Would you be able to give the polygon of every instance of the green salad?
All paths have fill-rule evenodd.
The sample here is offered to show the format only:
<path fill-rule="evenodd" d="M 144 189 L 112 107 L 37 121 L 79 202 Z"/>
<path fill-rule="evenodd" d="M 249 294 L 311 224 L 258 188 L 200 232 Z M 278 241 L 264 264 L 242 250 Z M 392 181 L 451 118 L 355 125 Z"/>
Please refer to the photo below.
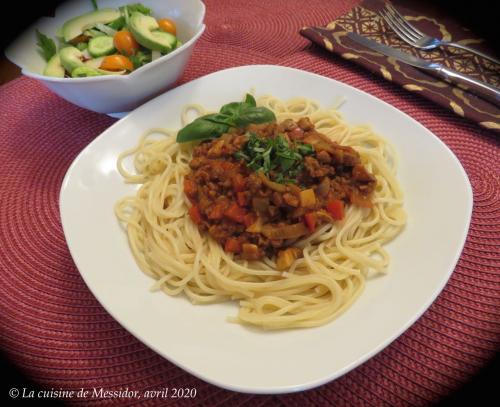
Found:
<path fill-rule="evenodd" d="M 107 8 L 98 9 L 94 0 L 93 2 L 95 10 L 68 20 L 58 30 L 56 34 L 59 45 L 53 40 L 37 30 L 37 44 L 42 55 L 47 62 L 43 75 L 57 77 L 71 77 L 75 78 L 104 75 L 119 75 L 126 74 L 160 57 L 171 52 L 183 44 L 177 38 L 176 25 L 173 20 L 166 18 L 157 19 L 153 17 L 151 9 L 139 3 L 126 5 L 117 9 Z"/>

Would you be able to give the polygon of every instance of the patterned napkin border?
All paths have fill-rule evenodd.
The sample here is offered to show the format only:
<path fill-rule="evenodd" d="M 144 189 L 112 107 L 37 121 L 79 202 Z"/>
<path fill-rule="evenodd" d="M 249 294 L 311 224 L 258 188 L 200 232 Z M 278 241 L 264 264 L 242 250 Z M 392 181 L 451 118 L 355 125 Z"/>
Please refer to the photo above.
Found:
<path fill-rule="evenodd" d="M 483 127 L 500 133 L 500 108 L 475 95 L 408 65 L 370 50 L 351 40 L 346 36 L 348 32 L 354 32 L 418 57 L 440 63 L 447 67 L 488 83 L 496 87 L 500 86 L 500 68 L 487 60 L 462 50 L 453 48 L 443 49 L 439 48 L 429 52 L 418 50 L 403 42 L 377 13 L 383 3 L 377 0 L 366 0 L 325 27 L 304 27 L 299 33 L 320 46 L 360 65 L 390 81 L 397 83 L 409 91 L 415 92 L 452 111 L 456 114 L 474 121 Z M 431 35 L 466 44 L 481 44 L 482 40 L 472 36 L 471 32 L 452 21 L 445 21 L 422 15 L 395 5 L 405 17 L 423 31 Z"/>

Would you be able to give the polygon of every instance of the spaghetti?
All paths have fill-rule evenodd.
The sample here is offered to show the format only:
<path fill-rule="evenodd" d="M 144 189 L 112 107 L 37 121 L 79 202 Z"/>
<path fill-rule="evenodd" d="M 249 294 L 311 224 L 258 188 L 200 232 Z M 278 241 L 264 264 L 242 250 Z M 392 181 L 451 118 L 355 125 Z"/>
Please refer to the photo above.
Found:
<path fill-rule="evenodd" d="M 258 105 L 266 107 L 274 112 L 278 121 L 308 117 L 318 131 L 340 144 L 354 148 L 359 153 L 363 166 L 377 178 L 371 208 L 349 205 L 341 222 L 323 224 L 313 233 L 293 244 L 302 249 L 302 257 L 295 259 L 287 271 L 278 271 L 275 258 L 266 257 L 254 261 L 243 260 L 224 250 L 219 243 L 200 231 L 188 214 L 190 203 L 183 190 L 184 177 L 190 172 L 189 164 L 194 146 L 175 143 L 175 132 L 162 129 L 152 129 L 142 136 L 137 146 L 122 153 L 118 159 L 118 170 L 127 183 L 141 184 L 135 196 L 121 199 L 115 206 L 116 217 L 125 224 L 131 250 L 141 270 L 156 280 L 154 287 L 170 295 L 184 294 L 196 305 L 232 300 L 239 300 L 239 313 L 230 321 L 271 329 L 300 328 L 318 326 L 328 323 L 349 307 L 363 291 L 366 278 L 370 273 L 386 273 L 389 263 L 389 256 L 383 245 L 398 235 L 404 226 L 406 217 L 403 207 L 403 194 L 396 178 L 397 154 L 389 143 L 366 126 L 349 126 L 335 109 L 323 109 L 315 102 L 302 97 L 284 101 L 272 96 L 264 96 L 258 100 Z M 204 114 L 203 108 L 197 105 L 188 107 L 183 114 L 182 120 L 186 124 L 188 109 L 194 109 L 199 115 Z M 133 156 L 134 173 L 126 171 L 124 160 Z M 163 136 L 159 140 L 154 134 Z"/>

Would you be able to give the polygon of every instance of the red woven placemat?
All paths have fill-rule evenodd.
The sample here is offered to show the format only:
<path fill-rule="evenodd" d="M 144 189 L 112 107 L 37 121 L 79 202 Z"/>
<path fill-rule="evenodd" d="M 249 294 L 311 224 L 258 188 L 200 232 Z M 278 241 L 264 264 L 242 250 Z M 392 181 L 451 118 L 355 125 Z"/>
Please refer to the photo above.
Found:
<path fill-rule="evenodd" d="M 303 69 L 337 79 L 377 96 L 413 117 L 441 138 L 455 153 L 468 173 L 474 192 L 474 210 L 467 242 L 456 269 L 442 294 L 418 322 L 390 346 L 360 367 L 335 381 L 314 390 L 283 396 L 253 396 L 223 390 L 197 379 L 163 359 L 140 343 L 105 312 L 84 284 L 68 252 L 59 218 L 58 200 L 60 187 L 67 168 L 80 151 L 115 120 L 83 110 L 58 98 L 33 80 L 22 78 L 0 88 L 0 243 L 0 347 L 29 377 L 47 389 L 88 390 L 91 395 L 94 388 L 112 391 L 128 389 L 142 392 L 147 389 L 160 390 L 166 387 L 197 387 L 197 398 L 190 399 L 153 398 L 147 401 L 133 398 L 70 398 L 63 401 L 74 404 L 117 405 L 297 406 L 320 405 L 349 406 L 365 405 L 384 406 L 428 405 L 453 391 L 479 371 L 500 348 L 500 178 L 500 145 L 493 134 L 357 67 L 312 46 L 297 34 L 301 26 L 324 24 L 347 11 L 356 2 L 349 0 L 328 4 L 319 0 L 309 0 L 306 7 L 298 1 L 207 1 L 207 30 L 196 49 L 181 82 L 227 67 L 255 63 L 279 64 Z"/>

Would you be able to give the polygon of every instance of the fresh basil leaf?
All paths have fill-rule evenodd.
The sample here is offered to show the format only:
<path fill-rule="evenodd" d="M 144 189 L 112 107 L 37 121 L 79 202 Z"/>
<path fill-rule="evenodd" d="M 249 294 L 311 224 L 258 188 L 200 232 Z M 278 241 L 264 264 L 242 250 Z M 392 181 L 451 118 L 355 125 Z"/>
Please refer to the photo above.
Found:
<path fill-rule="evenodd" d="M 43 56 L 46 61 L 50 60 L 57 52 L 57 49 L 54 41 L 50 38 L 42 33 L 38 30 L 36 30 L 37 41 L 37 45 Z"/>
<path fill-rule="evenodd" d="M 248 108 L 241 112 L 239 116 L 235 118 L 235 122 L 238 127 L 244 127 L 250 124 L 260 124 L 269 122 L 276 121 L 276 117 L 272 111 L 264 107 L 252 107 Z"/>
<path fill-rule="evenodd" d="M 220 113 L 213 113 L 215 114 L 211 114 L 205 115 L 197 119 L 201 119 L 210 121 L 216 123 L 224 124 L 229 126 L 234 127 L 234 122 L 231 116 L 226 114 Z"/>
<path fill-rule="evenodd" d="M 236 115 L 239 113 L 242 104 L 239 102 L 233 102 L 222 106 L 221 110 L 220 108 L 220 113 L 228 115 Z"/>
<path fill-rule="evenodd" d="M 256 103 L 255 99 L 252 95 L 247 94 L 244 102 L 232 102 L 221 107 L 220 112 L 203 116 L 197 119 L 192 123 L 179 131 L 177 141 L 182 142 L 207 138 L 217 137 L 235 127 L 244 127 L 252 123 L 259 124 L 277 120 L 274 113 L 268 109 L 263 107 L 256 107 Z M 193 132 L 194 135 L 187 136 L 188 132 Z M 135 67 L 136 61 L 132 59 Z M 266 159 L 266 163 L 272 161 Z M 214 126 L 207 124 L 211 122 Z M 266 150 L 269 146 L 265 145 Z M 270 167 L 270 164 L 266 167 Z"/>
<path fill-rule="evenodd" d="M 252 94 L 246 94 L 246 97 L 244 103 L 250 106 L 251 107 L 256 107 L 256 101 Z"/>
<path fill-rule="evenodd" d="M 230 126 L 224 124 L 218 123 L 200 118 L 198 118 L 191 123 L 186 126 L 178 132 L 176 140 L 179 143 L 189 142 L 192 141 L 219 137 L 221 134 L 225 133 L 229 130 Z"/>
<path fill-rule="evenodd" d="M 232 102 L 225 105 L 220 109 L 220 113 L 236 116 L 237 115 L 249 108 L 256 107 L 256 102 L 254 97 L 247 93 L 244 102 Z"/>

